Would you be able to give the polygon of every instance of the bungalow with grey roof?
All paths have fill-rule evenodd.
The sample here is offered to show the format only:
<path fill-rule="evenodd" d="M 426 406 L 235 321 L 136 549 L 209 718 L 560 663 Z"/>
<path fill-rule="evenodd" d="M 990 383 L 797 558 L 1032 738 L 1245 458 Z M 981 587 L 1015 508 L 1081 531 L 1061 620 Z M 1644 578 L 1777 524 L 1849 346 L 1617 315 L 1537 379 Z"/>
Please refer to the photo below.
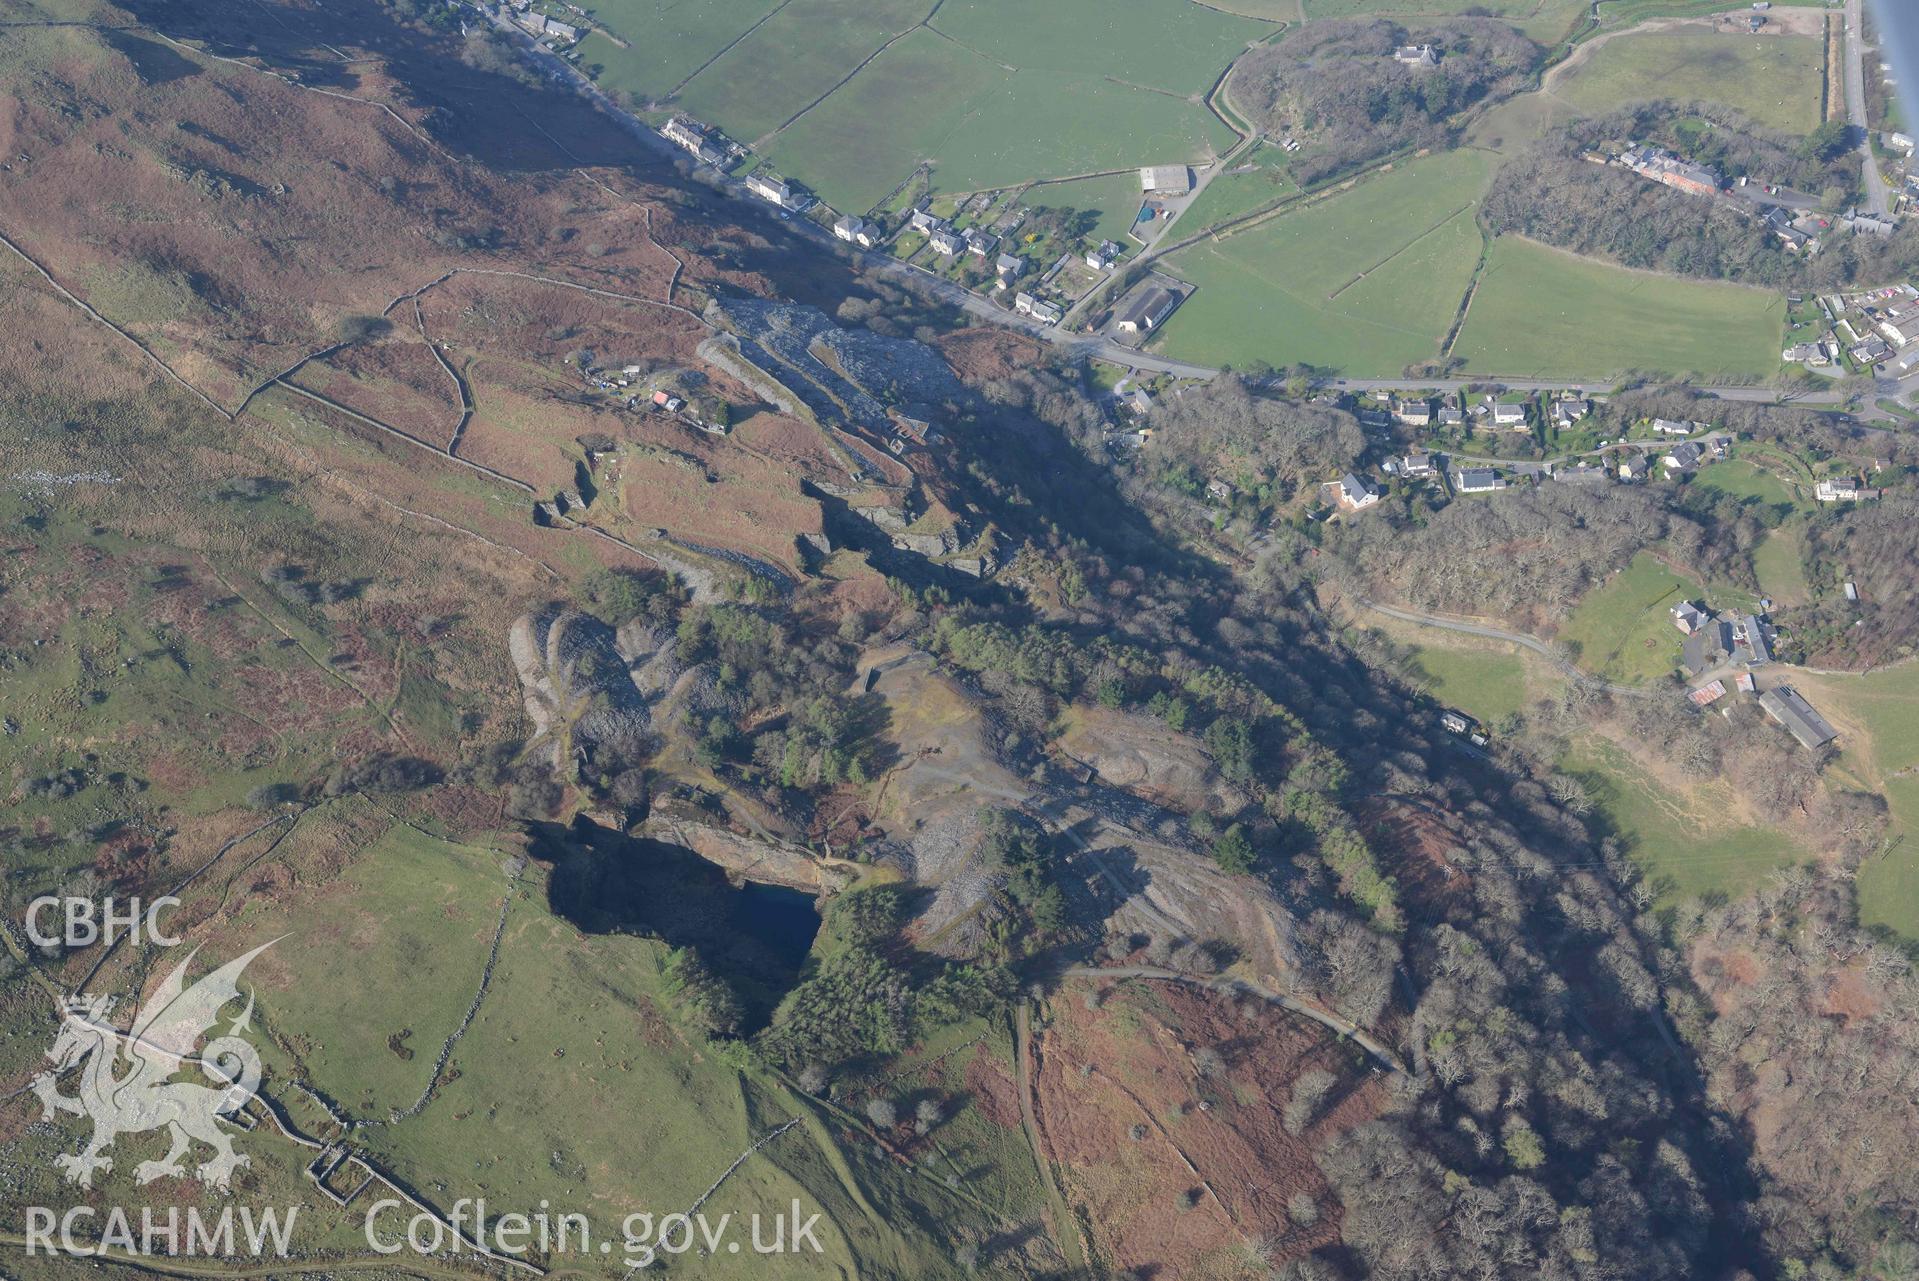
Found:
<path fill-rule="evenodd" d="M 1490 405 L 1491 420 L 1497 426 L 1524 428 L 1526 421 L 1526 411 L 1523 403 L 1493 401 Z"/>
<path fill-rule="evenodd" d="M 1452 475 L 1453 486 L 1459 493 L 1474 493 L 1491 492 L 1506 487 L 1506 482 L 1491 468 L 1480 467 L 1476 468 L 1457 468 Z"/>
<path fill-rule="evenodd" d="M 1669 474 L 1690 470 L 1698 466 L 1704 456 L 1704 452 L 1698 444 L 1688 441 L 1678 444 L 1663 456 L 1661 462 Z"/>
<path fill-rule="evenodd" d="M 1364 508 L 1379 502 L 1380 494 L 1369 481 L 1352 473 L 1347 473 L 1336 484 L 1341 501 L 1356 510 Z"/>
<path fill-rule="evenodd" d="M 1589 400 L 1581 398 L 1562 398 L 1554 402 L 1552 412 L 1553 422 L 1560 427 L 1568 427 L 1590 414 L 1592 406 Z"/>

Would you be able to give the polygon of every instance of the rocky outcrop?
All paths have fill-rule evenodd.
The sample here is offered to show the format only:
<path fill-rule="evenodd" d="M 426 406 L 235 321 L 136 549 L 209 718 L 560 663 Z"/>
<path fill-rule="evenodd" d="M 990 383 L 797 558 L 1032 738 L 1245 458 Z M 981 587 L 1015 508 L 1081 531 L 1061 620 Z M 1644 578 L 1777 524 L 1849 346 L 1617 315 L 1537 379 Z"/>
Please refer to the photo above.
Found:
<path fill-rule="evenodd" d="M 838 893 L 859 876 L 858 864 L 822 857 L 802 847 L 769 839 L 757 838 L 707 824 L 664 814 L 653 814 L 637 829 L 640 835 L 688 848 L 704 859 L 726 870 L 734 878 L 765 884 L 780 885 L 822 895 Z"/>
<path fill-rule="evenodd" d="M 1041 784 L 1008 767 L 999 750 L 1000 732 L 973 691 L 940 670 L 930 654 L 904 647 L 868 653 L 852 693 L 884 698 L 900 763 L 883 779 L 872 822 L 884 835 L 871 854 L 930 892 L 914 926 L 920 946 L 949 955 L 969 955 L 981 945 L 1004 872 L 982 851 L 982 808 L 1017 811 L 1050 830 L 1073 915 L 1105 933 L 1140 933 L 1158 940 L 1226 941 L 1262 976 L 1283 976 L 1297 969 L 1294 917 L 1262 881 L 1225 873 L 1185 833 L 1185 815 L 1205 806 L 1217 782 L 1210 761 L 1197 743 L 1144 718 L 1098 709 L 1074 708 L 1071 736 L 1102 771 L 1087 782 L 1066 782 L 1056 770 Z"/>
<path fill-rule="evenodd" d="M 671 638 L 644 628 L 615 631 L 599 619 L 576 610 L 553 608 L 522 616 L 510 627 L 508 649 L 520 680 L 526 709 L 536 731 L 531 746 L 564 773 L 570 761 L 608 756 L 632 760 L 651 738 L 653 720 L 648 690 L 671 676 Z M 636 669 L 646 673 L 645 685 L 636 676 Z M 664 670 L 653 670 L 656 660 L 665 664 Z"/>
<path fill-rule="evenodd" d="M 1170 729 L 1160 720 L 1097 706 L 1073 708 L 1058 744 L 1062 753 L 1092 769 L 1100 781 L 1153 802 L 1188 813 L 1204 808 L 1216 793 L 1219 781 L 1208 753 L 1196 739 Z"/>

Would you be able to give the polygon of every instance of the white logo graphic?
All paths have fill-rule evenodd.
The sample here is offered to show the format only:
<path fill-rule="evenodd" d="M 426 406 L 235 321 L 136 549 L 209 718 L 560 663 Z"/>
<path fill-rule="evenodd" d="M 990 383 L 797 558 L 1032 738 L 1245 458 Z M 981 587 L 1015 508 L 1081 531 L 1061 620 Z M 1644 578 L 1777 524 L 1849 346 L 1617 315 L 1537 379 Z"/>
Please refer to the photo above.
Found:
<path fill-rule="evenodd" d="M 235 1170 L 249 1164 L 247 1157 L 236 1154 L 220 1119 L 242 1108 L 259 1086 L 261 1063 L 256 1049 L 237 1034 L 250 1024 L 252 997 L 223 1035 L 209 1041 L 197 1055 L 194 1049 L 217 1022 L 222 1008 L 242 996 L 237 983 L 244 968 L 272 942 L 253 950 L 186 987 L 186 974 L 192 953 L 168 974 L 125 1032 L 107 1022 L 115 998 L 105 996 L 70 998 L 61 1003 L 62 1028 L 48 1055 L 54 1068 L 37 1076 L 32 1084 L 49 1120 L 59 1111 L 92 1119 L 93 1137 L 79 1153 L 61 1155 L 56 1163 L 70 1183 L 89 1188 L 95 1173 L 111 1171 L 112 1160 L 103 1154 L 119 1135 L 169 1130 L 172 1146 L 164 1159 L 143 1161 L 135 1169 L 136 1182 L 143 1185 L 164 1176 L 187 1176 L 224 1190 Z M 195 1140 L 214 1149 L 214 1155 L 189 1175 L 181 1162 Z M 78 1065 L 82 1070 L 77 1098 L 58 1094 L 56 1078 Z M 215 1085 L 168 1079 L 189 1066 L 197 1066 Z"/>

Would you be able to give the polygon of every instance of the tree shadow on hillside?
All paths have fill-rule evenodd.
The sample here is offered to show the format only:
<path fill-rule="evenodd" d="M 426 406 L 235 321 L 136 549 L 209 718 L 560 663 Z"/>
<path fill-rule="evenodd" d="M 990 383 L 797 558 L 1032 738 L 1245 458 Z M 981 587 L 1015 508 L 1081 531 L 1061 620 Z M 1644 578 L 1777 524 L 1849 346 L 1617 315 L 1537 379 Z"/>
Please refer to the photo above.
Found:
<path fill-rule="evenodd" d="M 388 105 L 430 109 L 426 129 L 443 146 L 493 170 L 509 173 L 560 171 L 579 166 L 649 165 L 664 182 L 677 180 L 669 163 L 645 148 L 629 130 L 594 108 L 571 87 L 545 81 L 512 50 L 485 40 L 405 24 L 394 10 L 373 0 L 334 0 L 324 7 L 296 8 L 269 0 L 240 10 L 215 0 L 133 0 L 125 6 L 142 22 L 174 38 L 193 40 L 222 57 L 250 57 L 309 86 L 385 102 L 390 94 L 370 79 L 376 71 L 404 86 L 405 99 Z M 372 60 L 350 58 L 363 50 Z"/>
<path fill-rule="evenodd" d="M 104 42 L 130 60 L 136 72 L 146 85 L 158 85 L 189 78 L 201 74 L 200 66 L 168 46 L 129 31 L 110 29 L 102 32 Z"/>

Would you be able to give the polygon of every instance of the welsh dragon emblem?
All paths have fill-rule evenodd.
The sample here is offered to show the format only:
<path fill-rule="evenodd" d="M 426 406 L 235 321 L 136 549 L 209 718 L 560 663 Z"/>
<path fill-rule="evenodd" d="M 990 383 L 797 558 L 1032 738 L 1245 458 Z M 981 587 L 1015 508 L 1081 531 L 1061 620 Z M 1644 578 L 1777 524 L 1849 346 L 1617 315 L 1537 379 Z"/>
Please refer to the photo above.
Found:
<path fill-rule="evenodd" d="M 163 1159 L 142 1161 L 135 1169 L 136 1182 L 143 1185 L 165 1176 L 187 1176 L 223 1190 L 248 1158 L 235 1152 L 221 1119 L 241 1109 L 258 1088 L 262 1063 L 254 1047 L 238 1035 L 251 1022 L 252 996 L 225 1031 L 195 1052 L 203 1036 L 213 1030 L 223 1008 L 241 997 L 238 977 L 268 942 L 188 985 L 185 978 L 194 952 L 170 971 L 124 1032 L 107 1021 L 115 1000 L 109 996 L 69 997 L 61 1002 L 62 1028 L 47 1056 L 54 1065 L 31 1082 L 49 1120 L 59 1112 L 88 1117 L 95 1126 L 90 1140 L 79 1153 L 61 1155 L 56 1162 L 68 1182 L 91 1188 L 94 1173 L 111 1171 L 112 1159 L 104 1154 L 116 1138 L 163 1128 L 170 1132 L 171 1148 Z M 195 1141 L 213 1149 L 213 1155 L 189 1174 L 182 1161 Z M 81 1071 L 77 1097 L 60 1095 L 57 1078 L 78 1065 Z M 177 1072 L 196 1065 L 214 1084 L 170 1080 Z"/>

